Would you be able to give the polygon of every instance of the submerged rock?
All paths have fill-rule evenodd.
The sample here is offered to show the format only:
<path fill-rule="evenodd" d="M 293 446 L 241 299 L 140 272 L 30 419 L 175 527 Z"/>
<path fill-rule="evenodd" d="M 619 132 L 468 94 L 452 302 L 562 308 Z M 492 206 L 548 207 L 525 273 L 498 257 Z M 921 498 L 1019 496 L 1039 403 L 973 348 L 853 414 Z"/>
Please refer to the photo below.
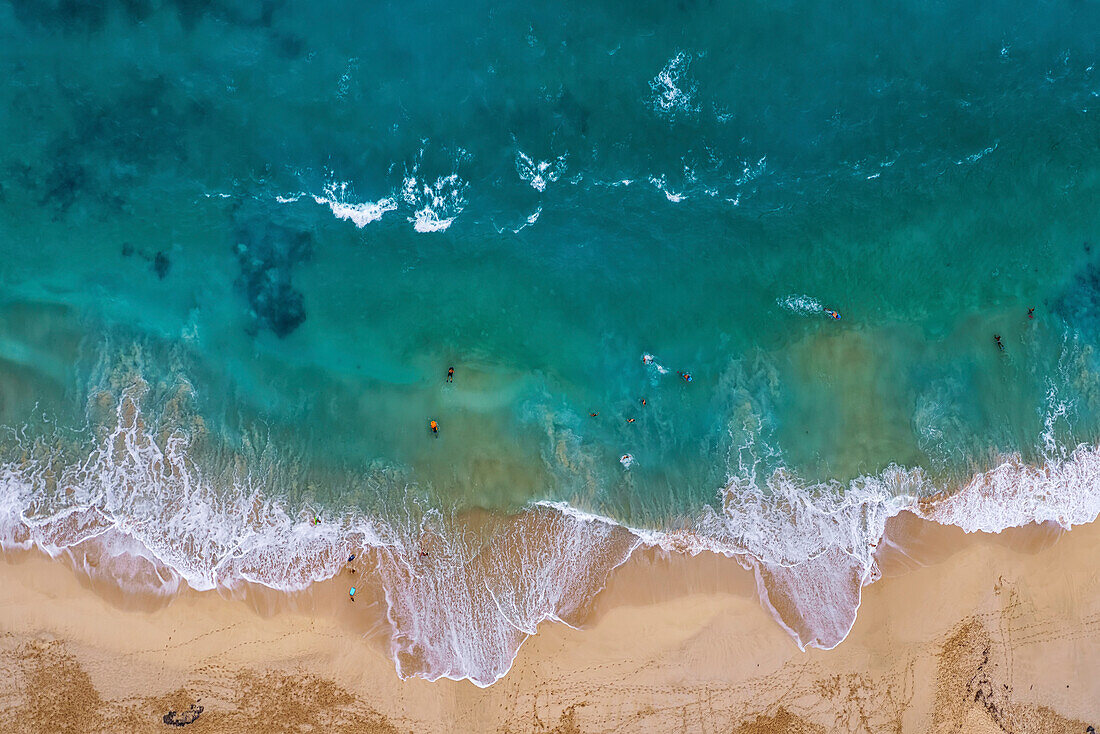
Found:
<path fill-rule="evenodd" d="M 162 717 L 162 721 L 168 725 L 180 727 L 188 725 L 195 722 L 203 712 L 204 707 L 196 704 L 191 704 L 188 710 L 180 712 L 174 711 L 170 711 Z"/>
<path fill-rule="evenodd" d="M 171 262 L 166 251 L 158 251 L 155 256 L 153 262 L 153 269 L 159 279 L 164 280 L 167 276 L 171 267 Z"/>
<path fill-rule="evenodd" d="M 247 299 L 254 322 L 253 329 L 268 328 L 280 338 L 287 336 L 299 327 L 306 319 L 303 294 L 293 287 L 292 278 L 295 265 L 309 260 L 312 254 L 312 238 L 309 233 L 269 222 L 263 216 L 244 220 L 238 229 L 236 249 L 241 271 L 237 284 Z"/>

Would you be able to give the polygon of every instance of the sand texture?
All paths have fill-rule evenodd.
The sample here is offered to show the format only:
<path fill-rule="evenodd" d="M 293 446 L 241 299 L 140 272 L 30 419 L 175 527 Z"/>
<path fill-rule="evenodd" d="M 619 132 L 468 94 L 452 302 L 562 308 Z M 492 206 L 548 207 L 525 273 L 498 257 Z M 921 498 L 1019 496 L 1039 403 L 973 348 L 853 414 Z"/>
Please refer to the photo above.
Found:
<path fill-rule="evenodd" d="M 739 734 L 1069 732 L 1084 734 L 1100 721 L 1100 529 L 1090 525 L 1063 534 L 1038 527 L 999 535 L 970 535 L 904 515 L 893 520 L 879 558 L 884 578 L 865 589 L 858 620 L 848 639 L 835 649 L 801 651 L 757 602 L 753 577 L 729 559 L 706 555 L 690 558 L 641 551 L 619 570 L 588 612 L 580 630 L 547 623 L 523 645 L 508 676 L 485 690 L 465 682 L 400 680 L 387 653 L 388 630 L 381 605 L 366 592 L 354 605 L 345 598 L 350 573 L 290 597 L 253 588 L 235 595 L 186 592 L 169 602 L 126 596 L 59 561 L 36 554 L 8 554 L 0 567 L 0 730 L 17 732 L 498 732 L 511 734 L 585 732 L 725 732 Z"/>

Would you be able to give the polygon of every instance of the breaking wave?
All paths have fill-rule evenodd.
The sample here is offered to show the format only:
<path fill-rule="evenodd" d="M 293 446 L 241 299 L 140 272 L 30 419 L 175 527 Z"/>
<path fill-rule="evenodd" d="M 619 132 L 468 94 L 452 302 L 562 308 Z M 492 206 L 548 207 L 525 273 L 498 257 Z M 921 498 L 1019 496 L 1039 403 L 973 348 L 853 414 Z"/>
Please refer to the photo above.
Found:
<path fill-rule="evenodd" d="M 891 466 L 880 474 L 840 483 L 810 485 L 782 469 L 759 481 L 754 477 L 732 477 L 719 493 L 719 501 L 673 529 L 633 528 L 562 502 L 537 502 L 517 515 L 478 521 L 476 527 L 461 516 L 431 510 L 382 519 L 350 510 L 316 523 L 311 508 L 290 509 L 244 469 L 227 475 L 202 469 L 191 454 L 195 431 L 149 423 L 140 410 L 146 389 L 141 383 L 118 396 L 111 419 L 85 460 L 67 463 L 35 446 L 0 467 L 0 545 L 7 549 L 36 547 L 55 557 L 81 544 L 97 544 L 100 570 L 122 586 L 171 596 L 184 584 L 200 591 L 250 582 L 289 592 L 337 575 L 352 552 L 371 562 L 385 597 L 393 660 L 401 677 L 468 679 L 487 687 L 507 673 L 523 641 L 545 620 L 576 625 L 587 603 L 603 588 L 612 572 L 642 546 L 695 555 L 706 551 L 730 557 L 755 574 L 761 601 L 801 647 L 834 648 L 854 625 L 863 587 L 879 578 L 875 554 L 889 518 L 906 509 L 932 521 L 990 532 L 1038 521 L 1053 521 L 1066 528 L 1093 521 L 1100 512 L 1100 448 L 1086 446 L 1031 466 L 1013 455 L 947 495 L 920 470 Z"/>
<path fill-rule="evenodd" d="M 395 211 L 398 207 L 396 200 L 390 197 L 385 197 L 375 202 L 354 202 L 349 199 L 348 182 L 330 182 L 325 187 L 322 195 L 312 195 L 313 200 L 319 205 L 328 206 L 336 218 L 354 223 L 357 228 L 361 229 L 372 222 L 380 220 L 387 212 Z"/>
<path fill-rule="evenodd" d="M 777 305 L 789 312 L 800 315 L 812 315 L 824 312 L 824 306 L 816 299 L 807 295 L 791 294 L 777 299 Z"/>
<path fill-rule="evenodd" d="M 650 105 L 657 114 L 673 119 L 678 115 L 690 116 L 699 113 L 699 107 L 696 101 L 697 85 L 689 74 L 689 68 L 693 59 L 692 55 L 684 51 L 679 51 L 675 57 L 671 58 L 656 76 L 649 83 L 652 94 Z"/>

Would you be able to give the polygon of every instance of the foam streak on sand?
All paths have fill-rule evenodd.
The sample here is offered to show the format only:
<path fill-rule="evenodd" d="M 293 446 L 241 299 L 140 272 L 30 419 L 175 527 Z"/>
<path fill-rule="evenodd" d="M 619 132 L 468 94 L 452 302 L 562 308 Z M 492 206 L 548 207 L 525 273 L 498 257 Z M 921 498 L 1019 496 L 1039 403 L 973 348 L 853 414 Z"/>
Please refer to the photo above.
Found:
<path fill-rule="evenodd" d="M 808 486 L 787 472 L 776 471 L 760 484 L 752 478 L 732 478 L 721 492 L 721 509 L 708 507 L 675 530 L 632 528 L 561 502 L 538 502 L 514 517 L 496 518 L 473 533 L 464 521 L 432 512 L 415 522 L 395 523 L 350 512 L 314 526 L 305 511 L 294 513 L 263 495 L 247 475 L 219 488 L 188 456 L 189 439 L 181 430 L 165 434 L 145 425 L 140 409 L 143 387 L 124 392 L 115 410 L 116 426 L 104 433 L 96 450 L 82 463 L 62 467 L 47 461 L 25 460 L 0 466 L 0 540 L 5 549 L 37 547 L 54 556 L 93 540 L 113 562 L 98 566 L 122 586 L 171 595 L 182 581 L 196 590 L 233 587 L 247 581 L 290 592 L 338 574 L 349 552 L 373 558 L 388 608 L 393 659 L 402 677 L 468 679 L 480 686 L 491 685 L 508 671 L 521 644 L 544 621 L 573 623 L 615 570 L 640 546 L 693 555 L 710 552 L 732 557 L 755 574 L 762 603 L 802 647 L 836 647 L 852 629 L 864 586 L 878 579 L 875 552 L 889 518 L 904 510 L 967 530 L 997 531 L 1033 522 L 1053 521 L 1065 527 L 1092 522 L 1100 511 L 1100 449 L 1082 446 L 1065 458 L 1055 457 L 1036 467 L 1010 456 L 992 470 L 975 476 L 958 492 L 940 495 L 921 471 L 897 467 L 841 485 Z"/>

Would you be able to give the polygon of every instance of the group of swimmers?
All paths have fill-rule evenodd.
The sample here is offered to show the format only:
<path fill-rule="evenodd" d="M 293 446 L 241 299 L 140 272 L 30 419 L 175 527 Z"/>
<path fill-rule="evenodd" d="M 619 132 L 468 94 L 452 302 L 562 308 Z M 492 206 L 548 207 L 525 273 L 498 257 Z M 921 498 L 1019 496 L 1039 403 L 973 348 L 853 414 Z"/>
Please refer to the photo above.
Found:
<path fill-rule="evenodd" d="M 1002 353 L 1005 351 L 1005 346 L 1002 341 L 1002 337 L 998 334 L 994 334 L 993 337 L 996 345 Z M 1035 308 L 1031 307 L 1027 309 L 1027 319 L 1034 319 L 1034 314 Z"/>
<path fill-rule="evenodd" d="M 438 438 L 439 432 L 439 425 L 436 419 L 431 419 L 429 422 L 429 427 L 434 437 Z M 446 375 L 445 382 L 449 383 L 453 383 L 455 370 L 453 366 L 450 366 L 447 371 Z"/>

